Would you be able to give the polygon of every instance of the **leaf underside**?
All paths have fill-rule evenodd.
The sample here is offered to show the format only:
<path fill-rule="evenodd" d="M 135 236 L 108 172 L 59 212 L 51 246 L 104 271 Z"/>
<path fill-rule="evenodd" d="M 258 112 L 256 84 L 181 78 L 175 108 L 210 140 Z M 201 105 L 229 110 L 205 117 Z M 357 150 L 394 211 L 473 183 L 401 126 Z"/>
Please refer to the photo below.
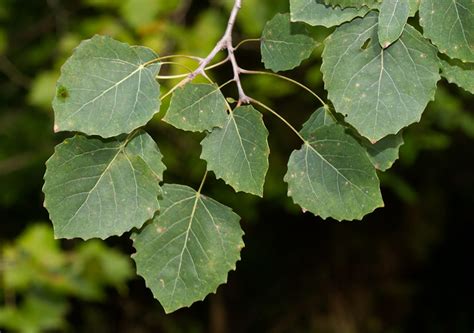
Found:
<path fill-rule="evenodd" d="M 418 121 L 427 104 L 434 96 L 439 75 L 439 67 L 436 51 L 412 26 L 406 25 L 402 36 L 387 49 L 380 48 L 377 36 L 377 15 L 370 13 L 363 18 L 358 18 L 337 28 L 335 32 L 325 40 L 326 46 L 323 52 L 323 62 L 321 69 L 329 98 L 334 104 L 336 111 L 346 116 L 345 120 L 352 125 L 364 136 L 374 142 L 390 134 L 396 134 L 404 127 Z"/>
<path fill-rule="evenodd" d="M 165 167 L 161 161 L 161 153 L 152 138 L 143 131 L 139 131 L 129 138 L 107 140 L 77 135 L 57 146 L 55 152 L 46 164 L 45 183 L 43 189 L 45 196 L 44 204 L 49 212 L 57 238 L 70 238 L 79 237 L 85 239 L 97 237 L 103 239 L 113 235 L 119 235 L 135 227 L 140 228 L 159 208 L 158 197 L 161 192 L 159 184 Z"/>
<path fill-rule="evenodd" d="M 267 142 L 268 132 L 263 122 L 261 114 L 251 106 L 240 106 L 227 116 L 227 120 L 223 128 L 216 128 L 201 142 L 202 150 L 201 158 L 207 161 L 208 169 L 213 171 L 217 177 L 222 179 L 236 190 L 254 194 L 259 196 L 263 196 L 263 187 L 268 166 L 269 147 Z"/>
<path fill-rule="evenodd" d="M 289 70 L 299 66 L 301 62 L 310 56 L 316 45 L 315 41 L 311 37 L 307 35 L 306 30 L 302 23 L 290 23 L 290 14 L 278 14 L 273 18 L 267 22 L 262 33 L 261 49 L 262 61 L 266 68 L 275 72 Z"/>
<path fill-rule="evenodd" d="M 145 47 L 137 46 L 132 47 L 127 44 L 119 42 L 109 37 L 96 35 L 91 39 L 82 42 L 75 50 L 72 56 L 66 61 L 61 70 L 61 75 L 58 81 L 56 95 L 53 101 L 53 107 L 55 115 L 55 131 L 78 131 L 90 135 L 98 135 L 105 138 L 116 136 L 120 134 L 127 133 L 147 123 L 159 109 L 159 85 L 155 79 L 160 67 L 159 63 L 143 66 L 147 61 L 156 59 L 157 55 L 151 50 Z"/>
<path fill-rule="evenodd" d="M 239 224 L 239 217 L 229 208 L 212 199 L 199 194 L 194 190 L 186 186 L 170 184 L 164 184 L 163 189 L 163 197 L 161 204 L 162 209 L 159 215 L 132 237 L 136 253 L 132 256 L 136 263 L 137 273 L 145 279 L 147 285 L 168 313 L 191 304 L 198 300 L 202 300 L 208 294 L 215 291 L 219 285 L 226 282 L 228 272 L 235 269 L 236 262 L 240 259 L 240 251 L 244 245 L 242 240 L 243 232 Z"/>
<path fill-rule="evenodd" d="M 399 149 L 404 143 L 402 134 L 398 133 L 397 135 L 389 135 L 383 138 L 374 144 L 367 142 L 365 143 L 369 157 L 369 158 L 376 169 L 383 171 L 385 171 L 392 167 L 393 163 L 398 159 L 399 155 Z"/>

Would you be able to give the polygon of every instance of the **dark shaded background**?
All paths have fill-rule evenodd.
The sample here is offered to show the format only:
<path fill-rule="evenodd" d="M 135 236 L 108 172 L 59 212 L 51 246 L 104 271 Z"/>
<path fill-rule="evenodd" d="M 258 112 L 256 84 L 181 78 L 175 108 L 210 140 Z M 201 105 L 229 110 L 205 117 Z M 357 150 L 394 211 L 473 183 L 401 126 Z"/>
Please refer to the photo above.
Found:
<path fill-rule="evenodd" d="M 474 304 L 472 258 L 474 230 L 471 211 L 474 206 L 473 140 L 474 136 L 474 99 L 471 95 L 444 81 L 440 81 L 436 100 L 429 105 L 421 122 L 407 129 L 400 159 L 390 171 L 380 175 L 386 207 L 368 216 L 361 222 L 324 221 L 300 210 L 286 197 L 286 185 L 282 182 L 288 156 L 299 144 L 296 137 L 275 118 L 265 113 L 264 119 L 270 132 L 271 155 L 264 200 L 234 192 L 221 181 L 210 179 L 203 192 L 234 208 L 242 218 L 245 246 L 236 272 L 231 272 L 227 284 L 219 287 L 218 292 L 191 307 L 166 316 L 140 277 L 129 280 L 126 293 L 111 288 L 101 301 L 84 301 L 77 297 L 68 297 L 69 307 L 64 330 L 76 332 L 238 332 L 471 332 L 474 328 Z M 80 41 L 97 33 L 111 35 L 123 41 L 150 46 L 162 55 L 180 53 L 205 56 L 223 31 L 231 1 L 87 0 L 79 1 L 41 0 L 0 0 L 0 248 L 9 244 L 29 226 L 49 219 L 43 207 L 41 188 L 45 161 L 53 151 L 53 147 L 69 134 L 52 134 L 53 115 L 50 104 L 60 66 Z M 147 126 L 165 155 L 165 181 L 197 186 L 206 164 L 199 160 L 201 136 L 176 130 L 156 119 Z M 251 77 L 243 79 L 247 93 L 271 105 L 296 126 L 300 126 L 318 106 L 310 95 L 273 78 Z M 262 25 L 276 13 L 288 11 L 287 1 L 246 0 L 234 39 L 258 38 Z M 301 80 L 325 97 L 319 69 L 321 46 L 303 66 L 287 75 Z M 262 69 L 257 44 L 248 43 L 239 50 L 238 58 L 243 68 Z M 112 237 L 107 244 L 127 254 L 134 252 L 127 238 Z M 221 83 L 231 76 L 230 68 L 222 68 L 213 77 Z M 329 30 L 312 28 L 315 37 L 321 42 Z M 64 249 L 73 251 L 80 241 L 61 242 Z M 163 73 L 174 74 L 183 70 L 179 67 L 165 67 Z M 0 285 L 0 308 L 5 305 L 5 296 Z M 236 97 L 235 87 L 228 87 L 226 94 Z"/>

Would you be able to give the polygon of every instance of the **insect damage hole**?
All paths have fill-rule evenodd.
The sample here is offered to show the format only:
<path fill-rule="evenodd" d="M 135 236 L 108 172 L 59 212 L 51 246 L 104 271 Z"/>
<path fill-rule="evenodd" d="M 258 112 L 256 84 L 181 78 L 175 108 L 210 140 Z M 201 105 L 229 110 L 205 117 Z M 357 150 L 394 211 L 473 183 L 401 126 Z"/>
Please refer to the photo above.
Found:
<path fill-rule="evenodd" d="M 368 38 L 363 44 L 361 47 L 361 50 L 365 50 L 370 46 L 371 42 L 371 38 Z"/>

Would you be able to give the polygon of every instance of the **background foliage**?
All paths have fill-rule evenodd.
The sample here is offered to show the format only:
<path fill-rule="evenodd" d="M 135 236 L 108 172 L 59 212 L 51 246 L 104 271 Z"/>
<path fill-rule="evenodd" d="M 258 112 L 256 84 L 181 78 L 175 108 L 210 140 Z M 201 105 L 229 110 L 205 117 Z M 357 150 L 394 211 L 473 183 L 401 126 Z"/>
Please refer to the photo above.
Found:
<path fill-rule="evenodd" d="M 382 175 L 382 189 L 387 207 L 370 215 L 362 222 L 325 222 L 300 211 L 286 196 L 286 186 L 282 181 L 289 153 L 300 144 L 278 121 L 270 117 L 265 121 L 270 130 L 271 165 L 265 187 L 265 199 L 234 192 L 221 181 L 209 181 L 205 192 L 232 208 L 242 217 L 246 245 L 237 272 L 230 272 L 229 282 L 206 300 L 167 316 L 140 279 L 131 280 L 133 263 L 126 256 L 133 251 L 130 242 L 116 237 L 107 241 L 108 246 L 121 250 L 122 254 L 93 242 L 53 241 L 50 224 L 36 225 L 47 218 L 41 191 L 45 160 L 64 137 L 52 134 L 51 102 L 60 66 L 80 41 L 97 33 L 111 36 L 128 43 L 149 46 L 160 54 L 181 53 L 205 56 L 221 35 L 232 1 L 87 0 L 70 2 L 55 0 L 20 1 L 2 0 L 0 4 L 0 85 L 1 89 L 0 130 L 0 328 L 14 328 L 11 323 L 24 323 L 24 332 L 52 328 L 75 331 L 154 332 L 237 332 L 258 331 L 281 332 L 352 332 L 469 331 L 474 327 L 473 276 L 470 272 L 470 255 L 473 226 L 469 216 L 473 202 L 474 176 L 472 172 L 474 127 L 473 97 L 444 80 L 439 83 L 435 101 L 429 104 L 420 124 L 412 125 L 405 133 L 400 159 L 388 173 Z M 185 133 L 155 120 L 149 126 L 165 157 L 167 181 L 198 185 L 205 166 L 199 159 L 201 134 Z M 277 109 L 296 124 L 302 124 L 314 110 L 311 96 L 272 77 L 246 77 L 243 83 L 249 92 Z M 268 1 L 246 0 L 239 18 L 235 40 L 260 36 L 263 26 L 276 12 L 288 12 L 288 0 Z M 240 64 L 246 68 L 261 68 L 258 44 L 248 44 L 239 51 Z M 307 71 L 304 66 L 289 75 L 304 81 L 324 95 L 320 70 Z M 321 41 L 331 30 L 312 27 L 312 33 Z M 318 48 L 307 64 L 318 64 L 322 49 Z M 168 74 L 182 73 L 178 67 L 165 69 Z M 17 315 L 31 320 L 16 320 Z"/>

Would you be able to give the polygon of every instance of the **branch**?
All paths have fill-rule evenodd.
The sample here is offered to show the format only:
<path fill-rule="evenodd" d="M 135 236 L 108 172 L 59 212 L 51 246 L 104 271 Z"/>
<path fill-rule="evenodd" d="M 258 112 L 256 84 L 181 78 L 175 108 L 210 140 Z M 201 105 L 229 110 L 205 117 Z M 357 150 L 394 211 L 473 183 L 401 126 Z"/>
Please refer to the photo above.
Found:
<path fill-rule="evenodd" d="M 205 70 L 207 66 L 215 57 L 219 51 L 226 49 L 228 53 L 227 59 L 231 61 L 234 75 L 233 79 L 236 83 L 238 89 L 239 97 L 238 104 L 244 103 L 246 104 L 250 103 L 250 99 L 244 92 L 240 79 L 241 70 L 237 63 L 234 53 L 235 49 L 232 44 L 232 33 L 236 18 L 242 4 L 242 0 L 235 0 L 228 22 L 227 27 L 224 34 L 211 51 L 206 58 L 202 59 L 198 68 L 189 74 L 187 78 L 183 80 L 182 84 L 192 81 L 197 75 L 206 75 Z"/>

